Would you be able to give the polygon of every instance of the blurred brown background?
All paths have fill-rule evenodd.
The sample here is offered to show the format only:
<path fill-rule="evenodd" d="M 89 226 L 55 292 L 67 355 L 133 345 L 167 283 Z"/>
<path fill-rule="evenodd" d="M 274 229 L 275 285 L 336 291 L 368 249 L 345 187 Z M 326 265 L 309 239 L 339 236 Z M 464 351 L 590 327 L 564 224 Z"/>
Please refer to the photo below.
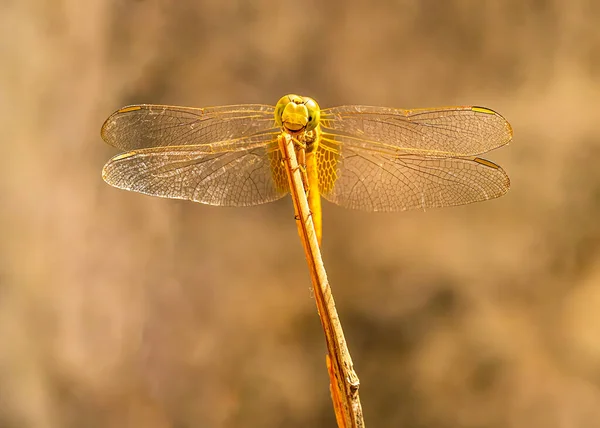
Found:
<path fill-rule="evenodd" d="M 325 347 L 289 199 L 255 208 L 220 208 L 148 197 L 111 188 L 100 179 L 101 166 L 116 152 L 99 138 L 100 125 L 112 111 L 131 102 L 205 106 L 247 102 L 272 103 L 289 92 L 315 97 L 323 107 L 350 103 L 408 108 L 472 103 L 496 109 L 509 119 L 515 130 L 514 143 L 488 157 L 506 168 L 514 187 L 501 199 L 457 208 L 395 214 L 353 212 L 325 203 L 324 257 L 359 376 L 366 423 L 372 427 L 530 427 L 600 427 L 600 7 L 596 0 L 548 1 L 350 1 L 90 0 L 0 1 L 0 198 L 0 427 L 334 427 L 324 360 Z"/>

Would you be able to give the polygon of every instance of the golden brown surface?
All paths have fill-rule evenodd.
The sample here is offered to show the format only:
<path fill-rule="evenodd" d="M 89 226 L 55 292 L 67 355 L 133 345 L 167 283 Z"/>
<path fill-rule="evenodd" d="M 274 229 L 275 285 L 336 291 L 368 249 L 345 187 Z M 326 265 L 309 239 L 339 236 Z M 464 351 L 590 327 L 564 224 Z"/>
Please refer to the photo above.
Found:
<path fill-rule="evenodd" d="M 116 151 L 101 140 L 98 129 L 113 110 L 133 102 L 201 106 L 274 102 L 285 93 L 301 93 L 315 98 L 322 107 L 355 104 L 408 108 L 478 104 L 500 112 L 514 127 L 514 143 L 487 156 L 507 170 L 513 186 L 501 199 L 456 208 L 389 214 L 360 213 L 324 203 L 324 259 L 361 385 L 361 398 L 368 427 L 596 427 L 600 418 L 600 142 L 598 103 L 600 96 L 600 8 L 595 1 L 417 2 L 299 2 L 131 1 L 46 2 L 31 0 L 0 4 L 0 118 L 4 156 L 0 157 L 0 427 L 329 427 L 334 425 L 324 364 L 324 345 L 289 199 L 254 208 L 218 208 L 119 191 L 102 182 L 100 169 Z"/>

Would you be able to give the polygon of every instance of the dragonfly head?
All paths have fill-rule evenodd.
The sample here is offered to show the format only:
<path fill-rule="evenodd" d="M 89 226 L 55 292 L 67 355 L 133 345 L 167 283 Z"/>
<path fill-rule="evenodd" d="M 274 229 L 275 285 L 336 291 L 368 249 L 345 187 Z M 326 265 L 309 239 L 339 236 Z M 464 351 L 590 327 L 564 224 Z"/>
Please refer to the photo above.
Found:
<path fill-rule="evenodd" d="M 277 124 L 289 132 L 296 133 L 302 131 L 311 131 L 318 125 L 320 118 L 320 109 L 317 103 L 311 98 L 290 94 L 281 98 L 278 102 L 275 109 L 275 119 Z"/>

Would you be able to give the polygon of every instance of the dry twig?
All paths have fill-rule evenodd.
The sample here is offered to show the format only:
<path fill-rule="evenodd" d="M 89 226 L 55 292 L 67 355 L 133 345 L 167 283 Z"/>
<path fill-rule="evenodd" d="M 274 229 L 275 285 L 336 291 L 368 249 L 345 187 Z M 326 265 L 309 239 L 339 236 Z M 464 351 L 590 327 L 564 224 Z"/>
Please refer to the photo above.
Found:
<path fill-rule="evenodd" d="M 306 192 L 303 185 L 300 168 L 297 161 L 296 150 L 293 138 L 289 134 L 285 133 L 279 137 L 279 146 L 283 154 L 298 226 L 298 230 L 305 252 L 313 285 L 315 299 L 318 311 L 325 334 L 328 353 L 326 361 L 330 378 L 330 384 L 332 399 L 338 427 L 351 428 L 364 427 L 364 423 L 359 395 L 359 380 L 354 370 L 352 360 L 348 350 L 324 266 L 308 204 Z"/>

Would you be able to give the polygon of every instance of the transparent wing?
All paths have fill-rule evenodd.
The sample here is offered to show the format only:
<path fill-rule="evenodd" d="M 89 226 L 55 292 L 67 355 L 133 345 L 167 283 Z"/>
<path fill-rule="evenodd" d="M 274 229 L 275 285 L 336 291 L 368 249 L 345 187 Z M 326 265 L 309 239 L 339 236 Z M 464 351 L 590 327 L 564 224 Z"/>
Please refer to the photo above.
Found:
<path fill-rule="evenodd" d="M 464 156 L 475 156 L 506 144 L 512 139 L 512 127 L 501 115 L 487 108 L 470 106 L 407 110 L 381 107 L 355 106 L 342 106 L 323 110 L 321 114 L 321 126 L 329 133 L 355 138 L 355 145 L 375 143 L 391 151 L 397 150 L 402 154 L 411 154 L 443 157 Z"/>
<path fill-rule="evenodd" d="M 104 123 L 101 132 L 102 138 L 109 144 L 125 151 L 156 147 L 170 146 L 201 145 L 271 132 L 275 130 L 274 107 L 265 105 L 255 104 L 238 105 L 206 108 L 194 108 L 143 104 L 125 107 L 112 114 Z"/>
<path fill-rule="evenodd" d="M 388 150 L 383 146 L 370 145 L 357 139 L 323 133 L 317 152 L 317 158 L 321 193 L 329 201 L 348 208 L 370 211 L 402 211 L 407 209 L 441 207 L 466 204 L 498 197 L 506 193 L 510 185 L 509 178 L 499 166 L 489 161 L 475 157 L 429 157 L 408 153 L 404 154 Z"/>
<path fill-rule="evenodd" d="M 220 150 L 215 145 L 206 146 L 153 147 L 115 156 L 103 168 L 103 178 L 107 183 L 119 188 L 167 198 L 185 199 L 212 205 L 233 206 L 245 206 L 265 203 L 281 198 L 287 193 L 289 188 L 276 138 L 272 136 L 267 140 L 263 137 L 252 137 L 249 142 L 244 139 L 229 144 L 221 143 L 226 149 Z M 238 150 L 228 150 L 233 144 Z"/>

